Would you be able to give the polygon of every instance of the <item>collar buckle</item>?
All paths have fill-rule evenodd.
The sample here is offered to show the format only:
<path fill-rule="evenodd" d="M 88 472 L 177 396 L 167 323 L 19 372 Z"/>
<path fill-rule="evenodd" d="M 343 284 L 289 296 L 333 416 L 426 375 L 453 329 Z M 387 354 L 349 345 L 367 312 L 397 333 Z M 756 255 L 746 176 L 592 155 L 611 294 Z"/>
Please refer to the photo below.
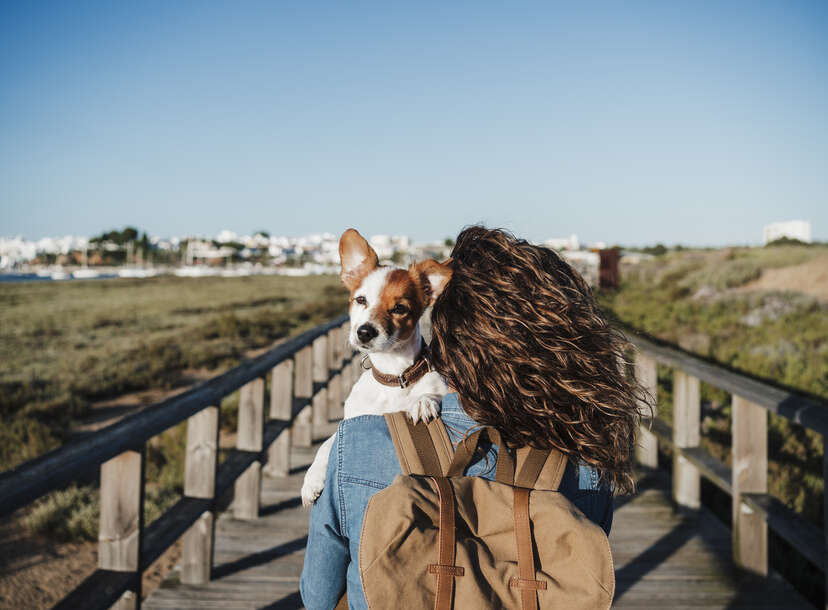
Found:
<path fill-rule="evenodd" d="M 403 373 L 397 376 L 399 377 L 398 378 L 400 388 L 405 389 L 408 385 L 408 383 Z"/>

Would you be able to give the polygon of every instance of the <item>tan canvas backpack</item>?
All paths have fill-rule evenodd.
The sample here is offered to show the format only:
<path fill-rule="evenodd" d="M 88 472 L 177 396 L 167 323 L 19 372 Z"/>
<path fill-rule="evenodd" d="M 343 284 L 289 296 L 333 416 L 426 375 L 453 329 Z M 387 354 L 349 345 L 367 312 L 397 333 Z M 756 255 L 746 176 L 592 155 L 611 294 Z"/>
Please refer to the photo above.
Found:
<path fill-rule="evenodd" d="M 567 461 L 561 453 L 527 448 L 517 449 L 515 459 L 503 449 L 499 433 L 490 427 L 477 430 L 454 450 L 441 420 L 415 425 L 402 413 L 385 415 L 403 473 L 369 500 L 363 522 L 359 554 L 360 573 L 368 606 L 373 610 L 519 608 L 523 610 L 543 608 L 605 610 L 611 606 L 614 589 L 614 573 L 608 541 L 602 529 L 583 515 L 558 489 Z M 495 481 L 462 475 L 483 433 L 499 447 Z"/>

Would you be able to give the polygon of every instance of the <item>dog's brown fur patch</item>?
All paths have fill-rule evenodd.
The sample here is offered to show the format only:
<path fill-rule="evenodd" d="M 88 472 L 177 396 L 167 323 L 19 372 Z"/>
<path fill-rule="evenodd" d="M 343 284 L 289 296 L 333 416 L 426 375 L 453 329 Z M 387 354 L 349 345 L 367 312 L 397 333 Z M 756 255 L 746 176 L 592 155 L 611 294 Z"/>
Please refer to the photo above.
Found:
<path fill-rule="evenodd" d="M 408 338 L 414 330 L 428 302 L 427 296 L 423 292 L 422 286 L 417 283 L 408 271 L 400 269 L 394 269 L 388 273 L 385 285 L 382 290 L 379 303 L 376 309 L 376 321 L 384 327 L 387 334 L 391 336 L 395 329 L 399 330 L 398 337 L 403 340 Z M 391 313 L 396 305 L 402 305 L 408 310 L 404 313 Z"/>

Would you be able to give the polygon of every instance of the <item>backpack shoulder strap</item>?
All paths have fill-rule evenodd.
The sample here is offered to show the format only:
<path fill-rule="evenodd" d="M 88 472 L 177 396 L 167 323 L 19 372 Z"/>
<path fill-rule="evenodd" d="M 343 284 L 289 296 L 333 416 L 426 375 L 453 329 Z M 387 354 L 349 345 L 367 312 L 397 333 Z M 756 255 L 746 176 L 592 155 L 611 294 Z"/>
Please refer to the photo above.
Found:
<path fill-rule="evenodd" d="M 542 450 L 529 447 L 522 447 L 517 450 L 517 461 L 516 465 L 515 486 L 533 489 L 557 490 L 563 477 L 567 460 L 566 456 L 557 450 Z"/>
<path fill-rule="evenodd" d="M 403 474 L 423 474 L 429 476 L 441 476 L 447 471 L 453 455 L 453 450 L 445 426 L 439 418 L 428 423 L 420 422 L 414 425 L 405 412 L 395 412 L 384 415 L 397 455 Z"/>

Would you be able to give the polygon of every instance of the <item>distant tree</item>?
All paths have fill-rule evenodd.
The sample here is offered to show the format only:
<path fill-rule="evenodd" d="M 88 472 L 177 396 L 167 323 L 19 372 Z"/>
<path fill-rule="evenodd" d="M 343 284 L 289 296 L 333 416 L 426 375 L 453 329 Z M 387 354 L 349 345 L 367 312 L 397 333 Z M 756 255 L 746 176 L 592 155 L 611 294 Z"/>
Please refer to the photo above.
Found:
<path fill-rule="evenodd" d="M 405 263 L 407 256 L 403 251 L 397 250 L 391 255 L 391 260 L 394 264 L 401 265 Z"/>
<path fill-rule="evenodd" d="M 454 239 L 447 237 L 444 241 L 444 245 L 448 247 L 452 247 L 456 244 L 455 243 Z"/>
<path fill-rule="evenodd" d="M 111 242 L 121 246 L 128 244 L 126 243 L 135 242 L 137 239 L 139 234 L 138 230 L 132 227 L 125 227 L 122 231 L 112 230 L 90 239 L 90 242 Z"/>
<path fill-rule="evenodd" d="M 667 252 L 667 248 L 663 244 L 659 243 L 654 246 L 649 246 L 642 249 L 642 252 L 656 256 L 662 256 Z"/>
<path fill-rule="evenodd" d="M 765 247 L 786 246 L 790 245 L 805 246 L 811 246 L 812 244 L 793 238 L 784 236 L 766 244 Z"/>
<path fill-rule="evenodd" d="M 267 239 L 271 238 L 270 237 L 270 233 L 266 231 L 262 230 L 261 230 L 254 232 L 254 236 L 256 235 L 260 235 Z"/>

